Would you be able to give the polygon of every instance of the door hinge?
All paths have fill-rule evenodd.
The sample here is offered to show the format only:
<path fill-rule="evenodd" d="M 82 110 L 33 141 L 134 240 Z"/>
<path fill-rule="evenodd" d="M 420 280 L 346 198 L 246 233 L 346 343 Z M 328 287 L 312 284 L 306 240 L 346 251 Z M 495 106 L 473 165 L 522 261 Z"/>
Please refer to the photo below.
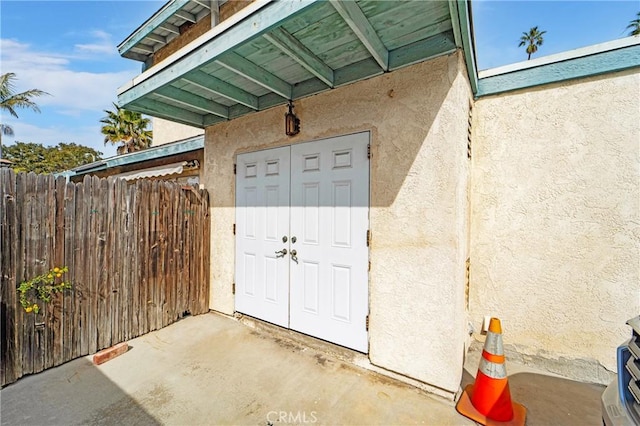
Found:
<path fill-rule="evenodd" d="M 367 146 L 367 158 L 370 159 L 371 157 L 371 147 L 369 143 Z"/>
<path fill-rule="evenodd" d="M 237 166 L 235 163 L 233 166 L 233 172 L 235 176 L 237 173 Z"/>
<path fill-rule="evenodd" d="M 371 263 L 369 260 L 368 265 L 368 271 L 372 270 L 371 269 Z"/>
<path fill-rule="evenodd" d="M 232 294 L 235 295 L 236 291 L 236 284 L 234 283 L 232 283 Z"/>
<path fill-rule="evenodd" d="M 366 331 L 369 331 L 369 323 L 370 323 L 369 319 L 369 315 L 367 315 L 366 318 Z"/>
<path fill-rule="evenodd" d="M 233 228 L 232 226 L 233 231 L 233 235 L 236 235 L 236 224 L 233 224 Z"/>
<path fill-rule="evenodd" d="M 366 246 L 368 247 L 370 246 L 371 238 L 371 234 L 370 230 L 367 230 L 366 235 Z"/>

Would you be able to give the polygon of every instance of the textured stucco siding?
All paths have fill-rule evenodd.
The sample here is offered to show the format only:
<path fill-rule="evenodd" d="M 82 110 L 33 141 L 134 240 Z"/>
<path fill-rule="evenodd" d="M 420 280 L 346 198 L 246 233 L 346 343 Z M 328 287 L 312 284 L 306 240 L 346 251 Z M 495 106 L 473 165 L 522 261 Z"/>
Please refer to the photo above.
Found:
<path fill-rule="evenodd" d="M 204 134 L 204 130 L 202 129 L 173 122 L 159 118 L 154 117 L 152 120 L 153 128 L 153 146 L 161 145 L 195 136 Z"/>
<path fill-rule="evenodd" d="M 232 285 L 234 278 L 234 186 L 233 163 L 238 153 L 365 131 L 371 131 L 371 145 L 370 224 L 371 232 L 369 289 L 370 305 L 369 351 L 371 363 L 451 392 L 457 391 L 461 380 L 466 324 L 465 301 L 465 260 L 467 255 L 468 201 L 468 163 L 466 152 L 470 91 L 460 54 L 453 54 L 297 101 L 294 108 L 301 121 L 301 133 L 293 138 L 284 136 L 284 107 L 274 108 L 207 128 L 205 139 L 204 183 L 211 196 L 212 245 L 211 252 L 211 308 L 229 314 L 234 312 Z"/>
<path fill-rule="evenodd" d="M 479 332 L 484 314 L 498 316 L 503 320 L 504 338 L 507 350 L 519 354 L 525 362 L 582 380 L 604 382 L 609 378 L 607 370 L 615 371 L 615 348 L 629 337 L 629 328 L 623 323 L 640 312 L 640 154 L 640 73 L 635 70 L 479 99 L 475 104 L 473 126 L 472 193 L 470 312 L 474 327 Z"/>

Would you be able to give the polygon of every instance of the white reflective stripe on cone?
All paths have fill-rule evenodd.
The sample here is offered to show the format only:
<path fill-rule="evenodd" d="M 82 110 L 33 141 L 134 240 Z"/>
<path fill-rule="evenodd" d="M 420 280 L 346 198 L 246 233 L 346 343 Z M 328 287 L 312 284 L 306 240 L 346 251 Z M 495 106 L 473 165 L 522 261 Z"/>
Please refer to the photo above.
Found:
<path fill-rule="evenodd" d="M 484 350 L 488 352 L 493 355 L 504 355 L 504 351 L 503 347 L 502 336 L 503 335 L 495 333 L 488 331 L 487 336 L 485 341 Z"/>
<path fill-rule="evenodd" d="M 506 367 L 504 363 L 495 363 L 488 361 L 482 357 L 481 357 L 478 371 L 482 372 L 486 376 L 496 379 L 503 379 L 507 377 Z"/>

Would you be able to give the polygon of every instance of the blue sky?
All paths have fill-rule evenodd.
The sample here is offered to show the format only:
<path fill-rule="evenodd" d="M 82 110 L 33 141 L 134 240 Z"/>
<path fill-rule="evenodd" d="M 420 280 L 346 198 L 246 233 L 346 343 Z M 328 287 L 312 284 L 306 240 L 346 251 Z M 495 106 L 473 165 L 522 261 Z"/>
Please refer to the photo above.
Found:
<path fill-rule="evenodd" d="M 54 145 L 60 142 L 73 142 L 93 147 L 107 156 L 115 155 L 115 147 L 104 146 L 99 121 L 116 97 L 116 89 L 141 72 L 139 62 L 118 57 L 116 46 L 163 5 L 164 1 L 54 1 L 0 0 L 0 73 L 13 72 L 18 75 L 17 90 L 39 88 L 53 95 L 36 100 L 41 107 L 41 114 L 20 110 L 18 120 L 2 115 L 0 120 L 14 128 L 15 138 L 3 136 L 3 144 L 12 144 L 14 140 Z M 625 28 L 640 9 L 640 2 L 636 0 L 614 1 L 529 1 L 473 0 L 473 15 L 479 70 L 526 60 L 524 49 L 517 47 L 521 33 L 536 25 L 547 31 L 544 44 L 534 58 L 627 36 Z"/>

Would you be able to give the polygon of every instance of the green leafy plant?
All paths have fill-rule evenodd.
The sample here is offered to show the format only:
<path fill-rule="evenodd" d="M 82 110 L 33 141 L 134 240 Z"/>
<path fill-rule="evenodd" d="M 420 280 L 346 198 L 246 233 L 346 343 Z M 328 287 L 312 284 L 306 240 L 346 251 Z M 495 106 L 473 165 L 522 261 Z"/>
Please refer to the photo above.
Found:
<path fill-rule="evenodd" d="M 44 303 L 50 302 L 52 295 L 71 288 L 71 283 L 62 280 L 62 275 L 69 271 L 67 266 L 61 267 L 54 267 L 46 273 L 35 277 L 29 280 L 21 282 L 17 290 L 19 294 L 20 303 L 26 313 L 39 313 L 41 309 L 38 300 Z"/>

